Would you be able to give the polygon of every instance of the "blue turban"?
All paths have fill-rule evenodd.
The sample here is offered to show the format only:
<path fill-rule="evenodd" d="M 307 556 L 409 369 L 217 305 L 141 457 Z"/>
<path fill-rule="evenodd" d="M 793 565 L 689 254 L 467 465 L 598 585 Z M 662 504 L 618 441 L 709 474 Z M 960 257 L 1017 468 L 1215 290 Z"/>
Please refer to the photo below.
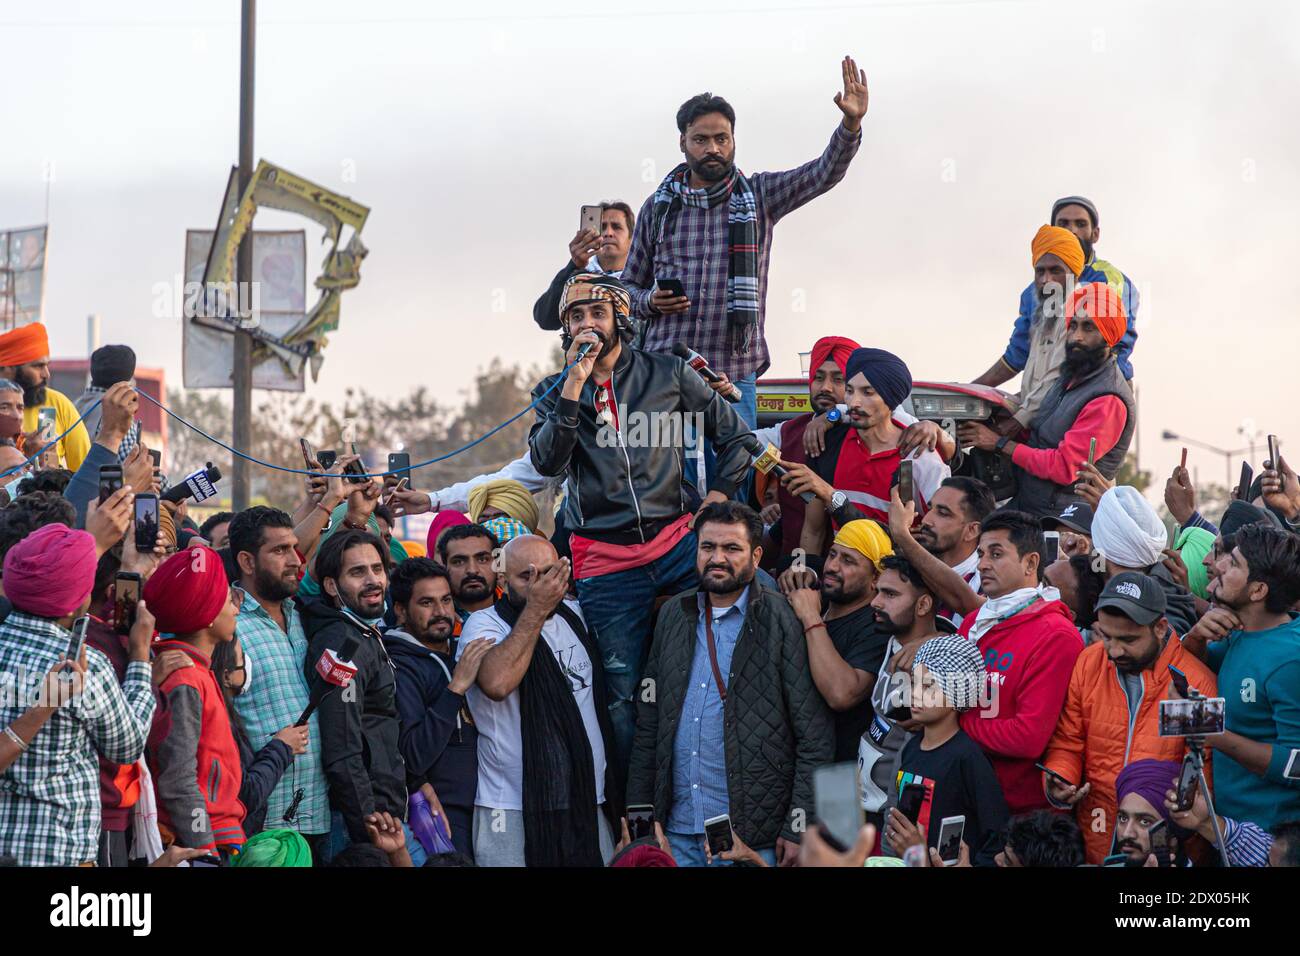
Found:
<path fill-rule="evenodd" d="M 912 389 L 912 377 L 906 364 L 897 356 L 884 350 L 872 348 L 858 348 L 852 352 L 848 359 L 845 371 L 846 382 L 860 372 L 880 396 L 889 409 L 893 410 L 907 398 Z"/>

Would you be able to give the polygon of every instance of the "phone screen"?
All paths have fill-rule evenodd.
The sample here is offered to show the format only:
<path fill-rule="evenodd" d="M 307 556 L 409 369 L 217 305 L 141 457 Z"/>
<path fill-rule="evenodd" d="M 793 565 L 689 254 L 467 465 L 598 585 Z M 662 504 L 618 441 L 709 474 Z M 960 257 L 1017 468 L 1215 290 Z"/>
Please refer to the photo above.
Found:
<path fill-rule="evenodd" d="M 326 471 L 333 467 L 337 460 L 337 452 L 334 450 L 322 449 L 317 453 L 316 458 L 322 469 Z"/>
<path fill-rule="evenodd" d="M 52 407 L 44 406 L 39 409 L 38 418 L 38 428 L 41 432 L 49 437 L 53 435 L 57 419 L 57 411 Z"/>
<path fill-rule="evenodd" d="M 120 490 L 123 485 L 122 469 L 120 465 L 105 465 L 100 468 L 99 479 L 99 501 L 101 505 L 110 496 Z"/>
<path fill-rule="evenodd" d="M 155 494 L 140 494 L 134 498 L 134 528 L 136 549 L 141 552 L 152 551 L 156 545 L 159 526 L 159 501 Z"/>
<path fill-rule="evenodd" d="M 859 772 L 857 762 L 852 761 L 818 767 L 813 772 L 814 799 L 816 816 L 833 838 L 845 849 L 853 845 L 865 820 L 860 791 Z"/>
<path fill-rule="evenodd" d="M 1178 779 L 1176 795 L 1178 808 L 1182 810 L 1190 810 L 1194 804 L 1196 788 L 1199 782 L 1196 767 L 1191 760 L 1185 759 L 1180 770 L 1180 774 Z"/>
<path fill-rule="evenodd" d="M 115 596 L 114 619 L 115 632 L 120 635 L 128 635 L 135 622 L 136 610 L 140 598 L 141 578 L 139 574 L 128 572 L 119 572 L 115 579 Z"/>
<path fill-rule="evenodd" d="M 937 844 L 937 848 L 941 859 L 945 865 L 954 865 L 960 858 L 961 843 L 964 832 L 965 815 L 944 818 L 941 823 Z"/>
<path fill-rule="evenodd" d="M 300 437 L 300 447 L 305 464 L 309 469 L 313 467 L 313 460 L 315 457 L 312 447 L 306 439 Z"/>
<path fill-rule="evenodd" d="M 633 841 L 654 836 L 654 809 L 652 805 L 646 804 L 637 804 L 627 806 L 627 815 L 629 834 Z"/>
<path fill-rule="evenodd" d="M 729 814 L 724 814 L 705 821 L 705 833 L 710 853 L 715 857 L 733 848 L 733 844 Z"/>
<path fill-rule="evenodd" d="M 915 497 L 913 477 L 913 462 L 909 460 L 900 463 L 898 467 L 898 484 L 900 500 L 905 504 L 910 501 L 914 501 Z"/>

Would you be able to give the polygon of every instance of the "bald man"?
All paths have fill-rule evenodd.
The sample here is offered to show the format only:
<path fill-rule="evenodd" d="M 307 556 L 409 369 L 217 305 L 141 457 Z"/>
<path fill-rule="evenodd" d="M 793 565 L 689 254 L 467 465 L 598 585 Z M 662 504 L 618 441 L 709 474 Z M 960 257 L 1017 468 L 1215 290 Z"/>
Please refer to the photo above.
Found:
<path fill-rule="evenodd" d="M 475 612 L 466 619 L 458 646 L 458 655 L 477 638 L 487 638 L 496 645 L 485 655 L 467 701 L 479 733 L 478 779 L 473 822 L 474 855 L 479 866 L 603 866 L 613 855 L 615 827 L 622 810 L 621 777 L 611 765 L 613 752 L 608 710 L 604 705 L 604 677 L 599 650 L 576 601 L 566 599 L 571 566 L 544 537 L 524 534 L 509 541 L 503 550 L 505 596 L 490 607 Z"/>

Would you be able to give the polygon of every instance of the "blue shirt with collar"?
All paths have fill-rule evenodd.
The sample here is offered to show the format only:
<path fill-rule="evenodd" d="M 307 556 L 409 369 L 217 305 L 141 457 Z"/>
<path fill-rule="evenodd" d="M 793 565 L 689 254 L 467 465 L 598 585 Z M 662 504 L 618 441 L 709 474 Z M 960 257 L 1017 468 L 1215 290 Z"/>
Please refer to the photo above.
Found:
<path fill-rule="evenodd" d="M 706 604 L 706 593 L 697 594 L 698 616 L 695 647 L 688 686 L 674 742 L 672 779 L 673 799 L 666 830 L 682 834 L 703 834 L 705 820 L 729 812 L 724 735 L 724 702 L 718 690 L 710 661 L 705 626 L 705 614 L 712 613 Z M 733 605 L 713 621 L 713 632 L 718 666 L 724 685 L 728 685 L 731 662 L 746 614 L 751 589 L 748 585 Z"/>

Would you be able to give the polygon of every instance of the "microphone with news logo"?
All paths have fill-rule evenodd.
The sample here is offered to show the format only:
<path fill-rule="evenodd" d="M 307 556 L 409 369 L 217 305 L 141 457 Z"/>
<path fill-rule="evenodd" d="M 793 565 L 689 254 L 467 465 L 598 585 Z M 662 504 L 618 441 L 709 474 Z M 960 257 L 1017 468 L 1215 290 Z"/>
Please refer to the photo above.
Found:
<path fill-rule="evenodd" d="M 304 726 L 324 698 L 335 689 L 346 687 L 357 674 L 358 668 L 352 659 L 359 649 L 359 639 L 355 636 L 348 636 L 337 652 L 326 649 L 316 663 L 308 705 L 294 726 Z"/>
<path fill-rule="evenodd" d="M 711 369 L 705 358 L 681 342 L 674 344 L 671 350 L 673 354 L 681 358 L 708 382 L 715 383 L 721 380 L 721 376 Z M 740 403 L 742 395 L 738 387 L 733 383 L 728 390 L 721 393 L 727 400 L 733 403 Z"/>
<path fill-rule="evenodd" d="M 771 444 L 765 445 L 751 432 L 743 437 L 742 442 L 750 453 L 756 457 L 751 466 L 762 474 L 773 474 L 779 480 L 789 474 L 788 469 L 780 462 L 779 451 Z M 814 500 L 815 496 L 811 491 L 805 491 L 798 494 L 804 501 L 810 503 Z"/>

